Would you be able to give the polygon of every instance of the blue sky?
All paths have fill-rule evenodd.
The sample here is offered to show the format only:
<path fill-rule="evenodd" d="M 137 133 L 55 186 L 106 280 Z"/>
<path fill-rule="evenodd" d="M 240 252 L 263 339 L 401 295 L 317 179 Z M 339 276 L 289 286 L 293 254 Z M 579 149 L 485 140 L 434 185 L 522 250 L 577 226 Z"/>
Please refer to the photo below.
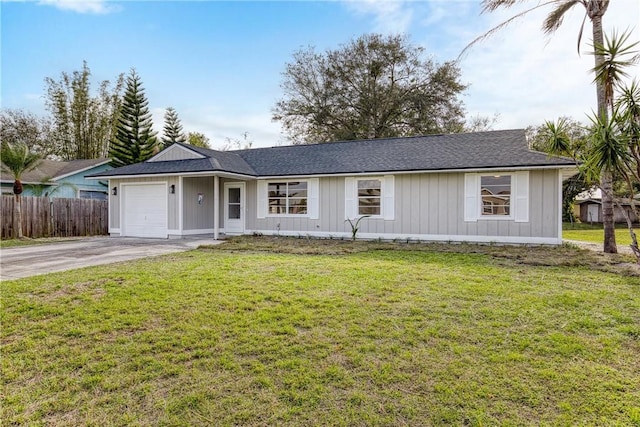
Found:
<path fill-rule="evenodd" d="M 44 115 L 44 77 L 58 78 L 61 72 L 78 70 L 86 59 L 93 75 L 93 85 L 104 79 L 112 79 L 134 66 L 142 79 L 154 118 L 155 129 L 161 131 L 165 107 L 175 107 L 186 131 L 204 132 L 214 148 L 223 147 L 226 137 L 239 139 L 247 131 L 255 146 L 270 146 L 285 143 L 278 123 L 271 122 L 271 109 L 280 96 L 281 73 L 295 50 L 311 45 L 322 51 L 335 47 L 367 32 L 406 33 L 414 44 L 421 45 L 439 62 L 455 59 L 464 46 L 476 36 L 513 14 L 516 10 L 480 16 L 479 0 L 376 1 L 372 0 L 278 2 L 274 1 L 133 1 L 116 2 L 110 1 L 42 0 L 0 2 L 1 26 L 1 108 L 20 108 Z M 546 39 L 539 30 L 545 12 L 533 14 L 472 49 L 461 62 L 462 80 L 471 85 L 463 98 L 469 115 L 500 116 L 496 129 L 515 128 L 538 124 L 565 114 L 584 120 L 595 104 L 595 91 L 588 71 L 593 63 L 593 56 L 576 53 L 577 33 L 584 11 L 576 7 L 557 34 Z M 640 40 L 640 2 L 636 0 L 613 0 L 605 18 L 605 28 L 632 29 L 634 40 Z M 590 42 L 591 27 L 587 23 L 585 41 Z M 632 76 L 640 74 L 637 67 L 631 70 Z"/>

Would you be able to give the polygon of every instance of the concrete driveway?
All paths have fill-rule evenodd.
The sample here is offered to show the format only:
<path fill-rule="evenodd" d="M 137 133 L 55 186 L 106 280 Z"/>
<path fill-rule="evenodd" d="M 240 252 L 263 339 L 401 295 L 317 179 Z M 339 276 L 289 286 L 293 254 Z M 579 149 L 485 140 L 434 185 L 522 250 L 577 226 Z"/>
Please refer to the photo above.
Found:
<path fill-rule="evenodd" d="M 210 237 L 190 237 L 182 239 L 152 239 L 117 237 L 104 237 L 100 236 L 77 240 L 31 245 L 0 249 L 0 280 L 8 280 L 85 267 L 112 263 L 190 250 L 202 245 L 209 245 L 223 243 Z"/>

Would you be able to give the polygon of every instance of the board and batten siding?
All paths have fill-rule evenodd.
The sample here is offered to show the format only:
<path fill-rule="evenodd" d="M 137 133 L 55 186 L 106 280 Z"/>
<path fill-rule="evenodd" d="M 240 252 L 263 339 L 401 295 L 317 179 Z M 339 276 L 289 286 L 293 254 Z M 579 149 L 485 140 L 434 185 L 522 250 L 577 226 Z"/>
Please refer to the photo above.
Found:
<path fill-rule="evenodd" d="M 160 153 L 152 158 L 148 160 L 149 162 L 168 161 L 181 160 L 202 158 L 203 156 L 199 154 L 184 148 L 178 145 L 173 145 L 166 150 Z"/>
<path fill-rule="evenodd" d="M 214 224 L 214 178 L 209 176 L 207 177 L 183 177 L 183 231 L 199 231 L 203 233 L 209 233 L 213 232 Z M 202 199 L 199 203 L 199 195 L 202 195 Z"/>
<path fill-rule="evenodd" d="M 486 241 L 541 242 L 559 239 L 559 170 L 543 170 L 529 171 L 529 217 L 527 222 L 518 222 L 514 220 L 482 218 L 472 222 L 466 221 L 464 217 L 465 173 L 423 173 L 394 175 L 394 219 L 366 218 L 361 221 L 358 236 L 369 238 L 409 238 L 431 240 L 465 240 Z M 267 234 L 308 235 L 347 237 L 351 235 L 351 227 L 345 220 L 345 177 L 321 177 L 319 184 L 319 219 L 311 219 L 305 216 L 270 216 L 257 218 L 257 184 L 254 180 L 247 183 L 247 231 Z"/>
<path fill-rule="evenodd" d="M 125 183 L 129 184 L 158 182 L 167 183 L 167 188 L 174 184 L 176 189 L 176 194 L 167 194 L 168 200 L 168 231 L 179 229 L 179 177 L 139 177 L 139 178 L 113 179 L 109 179 L 109 233 L 114 236 L 120 235 L 120 202 L 122 195 L 122 191 L 121 184 Z M 114 196 L 112 193 L 113 186 L 118 188 L 118 194 Z"/>

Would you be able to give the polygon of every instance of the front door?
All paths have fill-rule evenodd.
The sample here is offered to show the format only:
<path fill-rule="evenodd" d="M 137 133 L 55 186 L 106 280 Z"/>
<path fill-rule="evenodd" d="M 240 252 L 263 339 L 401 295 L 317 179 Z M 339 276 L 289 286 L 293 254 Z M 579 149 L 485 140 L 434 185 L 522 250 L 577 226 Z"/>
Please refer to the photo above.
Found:
<path fill-rule="evenodd" d="M 600 222 L 599 215 L 599 205 L 597 204 L 588 204 L 587 207 L 588 221 L 591 222 Z"/>
<path fill-rule="evenodd" d="M 242 234 L 245 229 L 244 191 L 245 187 L 245 183 L 225 183 L 224 188 L 224 228 L 225 234 Z"/>

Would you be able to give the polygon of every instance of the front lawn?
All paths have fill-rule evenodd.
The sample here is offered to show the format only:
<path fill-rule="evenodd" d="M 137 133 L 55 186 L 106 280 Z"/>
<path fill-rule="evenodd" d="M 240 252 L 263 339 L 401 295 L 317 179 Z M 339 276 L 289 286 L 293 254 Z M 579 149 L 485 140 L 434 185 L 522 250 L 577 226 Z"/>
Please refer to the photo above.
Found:
<path fill-rule="evenodd" d="M 589 242 L 592 243 L 603 243 L 604 239 L 604 231 L 601 225 L 597 226 L 591 226 L 587 224 L 576 224 L 572 225 L 565 223 L 563 226 L 563 239 L 569 240 Z M 618 225 L 617 224 L 615 232 L 617 245 L 627 246 L 631 244 L 631 238 L 627 227 Z M 640 229 L 634 229 L 638 237 L 640 233 Z"/>
<path fill-rule="evenodd" d="M 244 238 L 216 247 L 156 258 L 30 278 L 2 283 L 2 421 L 7 425 L 417 425 L 538 425 L 543 424 L 640 425 L 640 277 L 616 265 L 624 257 L 600 258 L 574 248 L 522 248 L 463 245 L 410 245 Z"/>

